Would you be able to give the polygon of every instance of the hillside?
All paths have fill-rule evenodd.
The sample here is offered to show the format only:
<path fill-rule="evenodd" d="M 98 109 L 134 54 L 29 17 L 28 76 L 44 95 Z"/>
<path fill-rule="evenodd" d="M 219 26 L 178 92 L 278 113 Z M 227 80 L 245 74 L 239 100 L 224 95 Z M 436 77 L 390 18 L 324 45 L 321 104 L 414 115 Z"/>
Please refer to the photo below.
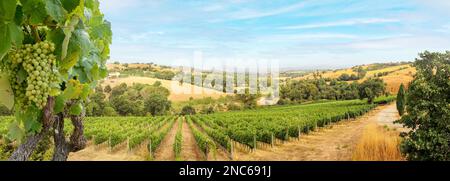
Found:
<path fill-rule="evenodd" d="M 370 65 L 365 65 L 359 66 L 368 71 L 367 72 L 364 78 L 358 80 L 356 81 L 361 82 L 369 78 L 376 77 L 379 73 L 384 73 L 388 74 L 380 77 L 386 84 L 386 90 L 391 93 L 397 93 L 400 84 L 408 85 L 411 80 L 412 82 L 413 77 L 416 72 L 415 68 L 410 65 L 412 64 L 407 64 L 390 66 L 384 67 L 377 69 L 371 69 L 368 67 L 374 67 L 375 63 Z M 322 78 L 335 79 L 339 78 L 343 74 L 358 74 L 354 70 L 354 68 L 349 68 L 345 69 L 342 69 L 330 71 L 324 71 L 318 72 Z M 316 71 L 315 73 L 310 73 L 298 78 L 293 78 L 296 80 L 314 79 L 314 74 L 318 75 Z M 347 82 L 352 82 L 351 80 Z"/>
<path fill-rule="evenodd" d="M 157 81 L 161 82 L 161 85 L 166 88 L 170 91 L 169 100 L 176 102 L 189 100 L 191 97 L 195 99 L 206 98 L 204 97 L 218 98 L 222 96 L 227 95 L 225 93 L 211 89 L 198 87 L 199 86 L 194 86 L 189 84 L 185 84 L 181 85 L 179 83 L 175 83 L 172 87 L 172 81 L 153 78 L 147 77 L 143 77 L 131 76 L 129 77 L 109 79 L 106 79 L 102 84 L 103 87 L 109 85 L 112 87 L 114 87 L 122 83 L 126 83 L 127 85 L 131 85 L 134 83 L 149 84 L 153 84 Z M 189 94 L 177 93 L 180 92 L 188 92 L 190 89 L 192 93 L 195 88 L 203 93 L 193 94 Z"/>
<path fill-rule="evenodd" d="M 150 63 L 149 64 L 139 63 L 121 64 L 115 63 L 111 63 L 113 64 L 107 64 L 107 69 L 110 71 L 121 71 L 127 69 L 143 69 L 152 67 L 153 69 L 158 70 L 162 70 L 164 69 L 173 70 L 169 67 L 163 66 Z"/>

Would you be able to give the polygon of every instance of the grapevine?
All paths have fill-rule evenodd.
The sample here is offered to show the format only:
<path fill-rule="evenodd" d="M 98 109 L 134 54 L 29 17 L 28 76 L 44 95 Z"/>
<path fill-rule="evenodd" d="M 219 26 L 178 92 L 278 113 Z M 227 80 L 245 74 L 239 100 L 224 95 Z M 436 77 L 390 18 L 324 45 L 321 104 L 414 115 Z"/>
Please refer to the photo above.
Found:
<path fill-rule="evenodd" d="M 86 141 L 84 137 L 83 126 L 84 106 L 97 83 L 107 75 L 106 62 L 109 58 L 109 46 L 112 42 L 111 26 L 100 10 L 98 0 L 3 0 L 0 4 L 0 62 L 0 103 L 14 111 L 15 119 L 8 127 L 8 139 L 21 145 L 10 158 L 10 160 L 27 160 L 42 139 L 52 128 L 56 130 L 53 135 L 56 150 L 61 152 L 53 154 L 53 160 L 66 160 L 69 152 L 74 152 L 84 148 Z M 69 143 L 65 140 L 64 125 L 64 118 L 70 118 L 74 126 L 74 130 Z"/>

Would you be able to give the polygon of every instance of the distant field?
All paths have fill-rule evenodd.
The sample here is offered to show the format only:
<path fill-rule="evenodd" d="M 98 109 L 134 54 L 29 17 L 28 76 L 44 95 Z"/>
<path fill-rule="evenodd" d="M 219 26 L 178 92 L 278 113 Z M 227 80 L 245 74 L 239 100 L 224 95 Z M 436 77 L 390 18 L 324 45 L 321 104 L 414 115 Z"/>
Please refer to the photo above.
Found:
<path fill-rule="evenodd" d="M 409 66 L 408 68 L 401 70 L 396 71 L 380 78 L 387 84 L 386 89 L 388 92 L 393 93 L 397 93 L 399 88 L 402 83 L 407 86 L 413 79 L 414 74 L 415 76 L 416 70 L 414 67 Z"/>
<path fill-rule="evenodd" d="M 400 84 L 408 85 L 410 81 L 414 80 L 413 79 L 413 75 L 417 72 L 415 68 L 408 64 L 405 65 L 392 66 L 376 70 L 367 71 L 366 76 L 362 79 L 357 81 L 360 82 L 372 77 L 376 74 L 384 72 L 393 72 L 381 77 L 387 85 L 386 90 L 391 93 L 397 93 L 399 88 Z M 352 70 L 352 67 L 347 69 L 342 69 L 338 70 L 321 72 L 321 76 L 324 78 L 331 78 L 336 79 L 341 75 L 345 73 L 350 75 L 353 74 L 358 74 Z M 301 77 L 295 79 L 299 80 L 312 79 L 314 78 L 312 73 L 311 73 Z M 366 66 L 362 66 L 363 68 L 367 68 L 367 64 Z"/>
<path fill-rule="evenodd" d="M 157 65 L 141 64 L 136 63 L 132 64 L 128 64 L 126 67 L 125 64 L 107 64 L 107 69 L 110 71 L 120 71 L 128 68 L 129 69 L 142 69 L 146 68 L 151 67 L 156 70 L 169 70 L 173 71 L 176 69 L 170 68 L 162 68 L 161 66 Z"/>
<path fill-rule="evenodd" d="M 210 97 L 215 99 L 226 95 L 225 93 L 215 90 L 206 88 L 202 88 L 197 86 L 193 86 L 189 84 L 180 85 L 177 81 L 173 87 L 172 85 L 172 81 L 146 77 L 139 77 L 131 76 L 131 77 L 107 79 L 102 83 L 102 86 L 110 85 L 112 87 L 118 86 L 122 83 L 126 83 L 127 85 L 131 85 L 134 83 L 149 84 L 153 84 L 157 81 L 161 82 L 163 87 L 168 88 L 171 93 L 169 96 L 169 100 L 176 102 L 185 101 L 189 100 L 191 97 L 195 99 Z M 184 92 L 188 92 L 191 91 L 191 93 L 182 93 Z M 194 91 L 199 92 L 195 94 Z"/>

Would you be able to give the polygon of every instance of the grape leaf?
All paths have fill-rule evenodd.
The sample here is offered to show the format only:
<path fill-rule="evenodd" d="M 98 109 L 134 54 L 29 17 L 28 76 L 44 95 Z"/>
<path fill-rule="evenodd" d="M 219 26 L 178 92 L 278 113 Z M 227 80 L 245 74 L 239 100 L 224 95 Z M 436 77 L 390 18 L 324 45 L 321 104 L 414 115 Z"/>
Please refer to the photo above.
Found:
<path fill-rule="evenodd" d="M 11 22 L 9 23 L 0 23 L 0 59 L 2 59 L 7 53 L 12 46 L 13 45 L 17 45 L 15 46 L 21 45 L 21 44 L 23 40 L 23 34 L 20 28 L 15 23 Z"/>
<path fill-rule="evenodd" d="M 14 104 L 14 97 L 13 92 L 10 86 L 9 79 L 8 81 L 8 76 L 0 72 L 0 103 L 5 105 L 8 109 L 12 109 L 12 108 Z"/>
<path fill-rule="evenodd" d="M 45 3 L 45 7 L 48 14 L 51 17 L 56 21 L 59 23 L 63 23 L 67 14 L 66 10 L 62 7 L 62 2 L 61 4 L 60 0 L 47 0 Z"/>
<path fill-rule="evenodd" d="M 76 103 L 78 104 L 75 104 L 70 107 L 69 114 L 74 115 L 76 116 L 81 114 L 83 107 L 81 103 Z"/>
<path fill-rule="evenodd" d="M 12 21 L 15 15 L 16 6 L 17 4 L 17 0 L 1 0 L 0 3 L 0 21 Z"/>
<path fill-rule="evenodd" d="M 57 96 L 55 100 L 54 110 L 55 114 L 60 113 L 64 111 L 65 101 L 64 96 Z"/>
<path fill-rule="evenodd" d="M 76 99 L 78 99 L 82 91 L 83 87 L 84 86 L 80 84 L 79 81 L 74 80 L 70 80 L 66 85 L 67 86 L 65 90 L 64 90 L 62 95 L 65 100 Z"/>
<path fill-rule="evenodd" d="M 62 69 L 67 70 L 68 70 L 74 66 L 81 58 L 81 57 L 85 57 L 89 55 L 89 53 L 94 47 L 89 39 L 89 35 L 83 30 L 78 30 L 74 31 L 71 35 L 70 41 L 67 50 L 67 54 L 66 58 L 62 61 L 60 65 Z"/>
<path fill-rule="evenodd" d="M 22 121 L 25 127 L 25 133 L 36 133 L 40 131 L 42 127 L 41 123 L 37 120 L 41 117 L 42 113 L 42 110 L 39 109 L 35 106 L 29 106 L 26 110 L 18 111 L 16 111 L 15 116 L 17 121 Z"/>
<path fill-rule="evenodd" d="M 88 8 L 94 10 L 98 9 L 99 7 L 99 2 L 96 0 L 85 0 L 85 4 L 86 8 Z"/>
<path fill-rule="evenodd" d="M 18 26 L 14 23 L 9 23 L 8 26 L 9 31 L 11 38 L 11 43 L 16 46 L 17 46 L 21 45 L 24 38 L 23 33 L 20 27 Z"/>
<path fill-rule="evenodd" d="M 90 81 L 86 73 L 83 68 L 84 67 L 79 66 L 75 66 L 72 70 L 71 68 L 72 72 L 70 73 L 72 76 L 76 76 L 78 80 L 82 83 L 86 83 Z"/>
<path fill-rule="evenodd" d="M 90 74 L 93 80 L 99 80 L 100 78 L 100 74 L 99 67 L 97 63 L 95 63 L 92 67 L 90 71 Z"/>
<path fill-rule="evenodd" d="M 22 6 L 17 6 L 15 15 L 14 20 L 16 24 L 21 25 L 23 21 L 23 13 Z"/>
<path fill-rule="evenodd" d="M 26 16 L 29 17 L 30 23 L 33 24 L 39 24 L 43 22 L 44 22 L 48 15 L 46 11 L 46 9 L 45 4 L 43 0 L 21 0 L 21 2 L 23 6 L 23 11 Z"/>
<path fill-rule="evenodd" d="M 11 47 L 11 37 L 9 33 L 8 29 L 5 24 L 0 24 L 0 40 L 3 40 L 0 43 L 0 61 L 5 56 Z"/>
<path fill-rule="evenodd" d="M 65 10 L 70 13 L 78 6 L 80 2 L 78 1 L 80 0 L 61 0 L 61 2 Z"/>
<path fill-rule="evenodd" d="M 91 91 L 89 84 L 83 84 L 83 88 L 81 93 L 80 95 L 80 99 L 84 100 L 87 99 L 87 98 L 89 95 Z"/>
<path fill-rule="evenodd" d="M 94 17 L 88 24 L 90 28 L 89 33 L 92 38 L 97 39 L 104 39 L 110 42 L 112 37 L 111 25 L 108 21 L 104 21 L 101 15 L 98 17 Z"/>
<path fill-rule="evenodd" d="M 103 78 L 107 77 L 108 73 L 108 72 L 107 68 L 103 66 L 104 67 L 100 67 L 99 74 L 101 78 Z"/>
<path fill-rule="evenodd" d="M 35 119 L 25 119 L 24 122 L 25 133 L 36 133 L 40 132 L 42 128 L 42 124 L 38 121 Z"/>
<path fill-rule="evenodd" d="M 58 28 L 47 32 L 47 39 L 55 44 L 55 49 L 54 53 L 57 57 L 61 57 L 62 47 L 63 42 L 65 37 L 63 30 Z"/>
<path fill-rule="evenodd" d="M 23 138 L 25 135 L 24 131 L 23 130 L 20 126 L 18 122 L 17 121 L 13 121 L 9 126 L 9 130 L 8 135 L 7 135 L 10 140 L 16 140 L 20 142 Z"/>

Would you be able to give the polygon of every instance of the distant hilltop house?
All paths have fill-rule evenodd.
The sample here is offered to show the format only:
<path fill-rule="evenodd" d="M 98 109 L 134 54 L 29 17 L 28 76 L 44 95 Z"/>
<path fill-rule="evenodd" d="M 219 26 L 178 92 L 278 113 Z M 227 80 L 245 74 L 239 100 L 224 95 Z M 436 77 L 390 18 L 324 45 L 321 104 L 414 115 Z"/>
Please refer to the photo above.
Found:
<path fill-rule="evenodd" d="M 110 74 L 109 72 L 108 79 L 113 78 L 119 78 L 120 74 L 120 72 L 111 72 Z"/>

